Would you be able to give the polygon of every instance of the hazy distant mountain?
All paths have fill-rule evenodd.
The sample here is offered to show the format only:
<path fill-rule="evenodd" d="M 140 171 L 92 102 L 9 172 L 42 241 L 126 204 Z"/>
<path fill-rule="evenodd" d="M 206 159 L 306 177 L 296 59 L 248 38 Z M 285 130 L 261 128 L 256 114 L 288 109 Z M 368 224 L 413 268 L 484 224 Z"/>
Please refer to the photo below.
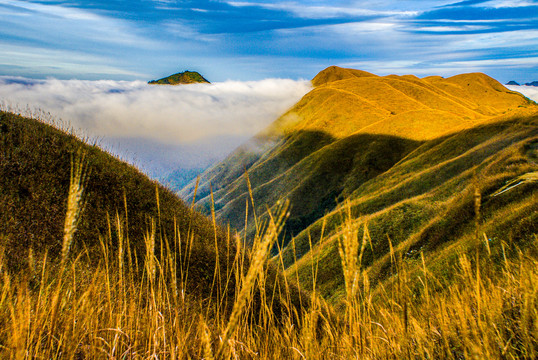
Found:
<path fill-rule="evenodd" d="M 187 71 L 189 70 L 183 72 L 177 73 L 161 79 L 149 81 L 148 84 L 171 85 L 189 84 L 198 83 L 209 83 L 209 81 L 205 79 L 202 75 L 197 72 L 193 71 Z"/>
<path fill-rule="evenodd" d="M 160 182 L 175 192 L 180 190 L 192 181 L 196 179 L 196 177 L 202 173 L 208 167 L 202 167 L 200 168 L 186 168 L 188 169 L 180 168 L 176 169 L 164 176 L 159 179 Z"/>
<path fill-rule="evenodd" d="M 206 169 L 211 165 L 224 159 L 226 155 L 235 149 L 240 144 L 246 140 L 243 136 L 221 136 L 184 144 L 164 144 L 156 140 L 139 138 L 132 138 L 110 137 L 102 140 L 99 145 L 115 154 L 121 154 L 122 160 L 126 161 L 136 166 L 153 179 L 159 179 L 164 180 L 177 170 L 191 170 Z M 177 183 L 174 181 L 165 181 L 169 184 Z M 179 190 L 176 186 L 171 188 Z"/>
<path fill-rule="evenodd" d="M 523 84 L 526 86 L 533 86 L 538 87 L 538 81 L 533 81 Z M 522 85 L 517 82 L 512 80 L 507 83 L 505 84 L 507 85 L 511 85 L 520 86 Z"/>

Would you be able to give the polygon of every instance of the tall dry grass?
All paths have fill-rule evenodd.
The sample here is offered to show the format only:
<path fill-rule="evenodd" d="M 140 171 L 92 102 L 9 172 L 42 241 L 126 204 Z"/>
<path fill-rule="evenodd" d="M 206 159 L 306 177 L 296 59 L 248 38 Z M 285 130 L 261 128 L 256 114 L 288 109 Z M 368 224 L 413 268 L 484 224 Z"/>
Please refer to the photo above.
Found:
<path fill-rule="evenodd" d="M 7 272 L 0 259 L 0 358 L 17 359 L 437 359 L 535 359 L 538 355 L 538 261 L 534 255 L 538 247 L 538 237 L 526 252 L 514 250 L 518 255 L 512 258 L 504 256 L 501 264 L 492 264 L 491 251 L 459 254 L 453 283 L 444 283 L 430 268 L 423 253 L 419 272 L 410 272 L 408 265 L 390 244 L 393 276 L 386 288 L 370 282 L 360 260 L 370 241 L 366 221 L 356 222 L 349 213 L 343 218 L 340 251 L 345 280 L 346 299 L 342 310 L 330 308 L 314 291 L 308 303 L 294 308 L 287 289 L 294 280 L 283 277 L 282 283 L 272 288 L 267 287 L 269 253 L 286 219 L 288 203 L 282 203 L 257 235 L 252 248 L 244 248 L 241 237 L 229 235 L 228 241 L 236 252 L 231 265 L 216 271 L 215 276 L 226 279 L 224 287 L 234 284 L 234 302 L 229 313 L 222 311 L 227 290 L 219 291 L 216 298 L 201 299 L 188 293 L 189 271 L 189 259 L 193 238 L 176 230 L 174 239 L 166 239 L 159 230 L 159 218 L 150 223 L 144 241 L 146 250 L 144 264 L 137 264 L 127 230 L 127 214 L 117 213 L 109 223 L 109 234 L 101 238 L 102 251 L 98 261 L 88 261 L 89 253 L 70 254 L 67 238 L 61 261 L 32 255 L 27 271 L 14 274 Z M 83 167 L 75 167 L 73 184 L 69 197 L 81 197 L 77 185 L 84 176 Z M 281 301 L 289 310 L 278 317 L 271 310 L 274 301 Z M 80 211 L 80 201 L 69 201 L 67 219 Z M 66 220 L 66 235 L 75 230 L 76 221 Z M 312 262 L 313 280 L 318 266 Z"/>

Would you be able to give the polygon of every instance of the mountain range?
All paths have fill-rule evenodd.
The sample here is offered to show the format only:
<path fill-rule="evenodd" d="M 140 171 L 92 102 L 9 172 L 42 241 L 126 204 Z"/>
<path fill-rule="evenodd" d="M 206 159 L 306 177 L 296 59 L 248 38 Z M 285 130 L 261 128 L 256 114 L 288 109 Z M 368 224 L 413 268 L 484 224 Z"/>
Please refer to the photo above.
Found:
<path fill-rule="evenodd" d="M 533 86 L 538 87 L 538 81 L 531 81 L 533 82 L 526 83 L 523 85 L 528 86 Z M 513 81 L 509 81 L 506 85 L 514 85 L 519 86 L 521 85 L 517 82 L 512 80 Z"/>
<path fill-rule="evenodd" d="M 463 74 L 448 78 L 433 76 L 420 79 L 414 76 L 380 76 L 357 70 L 331 67 L 319 73 L 312 81 L 315 88 L 263 132 L 201 175 L 197 189 L 195 180 L 180 192 L 183 198 L 193 199 L 196 190 L 196 203 L 199 209 L 209 212 L 213 200 L 217 220 L 243 231 L 248 239 L 267 218 L 267 211 L 283 197 L 291 201 L 290 215 L 281 244 L 283 260 L 290 272 L 297 272 L 304 285 L 311 282 L 308 259 L 315 258 L 323 265 L 317 280 L 323 295 L 336 301 L 343 295 L 343 277 L 339 273 L 338 241 L 340 220 L 346 206 L 350 206 L 353 219 L 367 219 L 375 242 L 368 261 L 369 270 L 382 282 L 388 254 L 387 237 L 404 253 L 416 254 L 420 251 L 436 251 L 462 242 L 473 228 L 473 197 L 475 187 L 483 195 L 484 229 L 494 234 L 500 228 L 527 234 L 538 229 L 531 225 L 537 209 L 535 181 L 521 181 L 521 185 L 497 196 L 492 196 L 510 182 L 517 182 L 538 170 L 536 162 L 537 105 L 520 94 L 509 90 L 495 80 L 481 73 Z M 516 203 L 520 207 L 509 216 L 505 215 Z M 502 223 L 497 217 L 504 214 Z M 323 244 L 315 245 L 323 237 Z"/>
<path fill-rule="evenodd" d="M 0 111 L 0 273 L 2 277 L 0 304 L 0 358 L 186 358 L 197 359 L 458 358 L 536 358 L 536 303 L 538 211 L 538 104 L 482 73 L 470 73 L 451 77 L 379 76 L 363 71 L 332 66 L 312 78 L 313 89 L 264 130 L 182 189 L 179 197 L 173 191 L 140 173 L 136 168 L 73 135 L 38 120 Z M 188 182 L 194 173 L 178 173 L 168 179 L 173 187 Z"/>

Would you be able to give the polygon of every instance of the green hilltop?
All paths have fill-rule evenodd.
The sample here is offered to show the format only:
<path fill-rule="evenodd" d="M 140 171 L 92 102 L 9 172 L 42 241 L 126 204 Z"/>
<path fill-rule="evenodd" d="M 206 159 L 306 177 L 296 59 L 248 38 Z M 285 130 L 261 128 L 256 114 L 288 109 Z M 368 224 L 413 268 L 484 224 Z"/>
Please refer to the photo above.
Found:
<path fill-rule="evenodd" d="M 209 81 L 205 79 L 202 75 L 197 72 L 193 71 L 187 71 L 189 70 L 183 72 L 177 73 L 161 79 L 149 81 L 148 84 L 165 85 L 179 85 L 184 84 L 205 83 L 209 83 Z"/>

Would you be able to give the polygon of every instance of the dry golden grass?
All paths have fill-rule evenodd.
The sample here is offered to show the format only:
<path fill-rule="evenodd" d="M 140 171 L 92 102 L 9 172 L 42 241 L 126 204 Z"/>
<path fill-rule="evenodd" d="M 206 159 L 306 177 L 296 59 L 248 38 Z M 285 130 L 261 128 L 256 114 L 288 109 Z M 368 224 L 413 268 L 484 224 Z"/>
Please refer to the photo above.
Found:
<path fill-rule="evenodd" d="M 445 79 L 440 77 L 429 77 L 422 79 L 409 75 L 400 76 L 392 75 L 382 77 L 352 69 L 331 67 L 319 73 L 312 81 L 316 87 L 291 109 L 267 129 L 265 133 L 274 135 L 291 133 L 297 131 L 324 131 L 338 139 L 356 133 L 369 133 L 398 136 L 416 140 L 428 140 L 474 126 L 487 121 L 494 117 L 509 113 L 520 108 L 533 107 L 523 96 L 507 89 L 495 80 L 482 73 L 475 73 L 459 75 Z M 413 124 L 410 131 L 408 124 Z"/>
<path fill-rule="evenodd" d="M 283 203 L 272 217 L 263 234 L 258 233 L 251 251 L 237 245 L 234 263 L 221 277 L 241 276 L 235 284 L 235 303 L 229 316 L 214 310 L 223 299 L 200 299 L 186 292 L 187 272 L 198 270 L 184 268 L 189 254 L 178 252 L 181 233 L 155 253 L 155 241 L 168 241 L 159 237 L 156 229 L 159 219 L 152 221 L 145 237 L 146 251 L 142 278 L 137 277 L 137 264 L 129 263 L 131 247 L 119 217 L 115 220 L 115 234 L 101 238 L 102 253 L 96 267 L 91 266 L 86 253 L 66 254 L 63 261 L 55 261 L 46 256 L 28 262 L 29 268 L 24 272 L 10 273 L 0 264 L 0 357 L 9 359 L 344 359 L 534 359 L 538 354 L 538 259 L 538 236 L 524 252 L 509 248 L 506 242 L 496 243 L 497 248 L 480 249 L 481 240 L 470 245 L 471 251 L 457 250 L 451 282 L 444 280 L 421 253 L 418 267 L 403 259 L 401 251 L 388 240 L 393 275 L 385 287 L 371 282 L 362 265 L 363 253 L 372 245 L 366 221 L 353 219 L 349 204 L 342 220 L 339 249 L 346 286 L 346 298 L 342 308 L 332 309 L 313 291 L 309 303 L 295 309 L 286 294 L 276 287 L 269 293 L 264 283 L 268 275 L 267 256 L 281 229 L 287 214 L 287 204 Z M 276 299 L 287 305 L 290 312 L 277 318 L 271 310 Z M 249 310 L 254 306 L 255 297 L 259 297 L 260 311 L 253 317 Z M 311 262 L 314 289 L 318 263 Z M 491 253 L 502 254 L 501 263 L 495 263 Z M 74 202 L 69 211 L 79 211 L 80 202 Z M 243 270 L 244 256 L 249 258 L 250 267 Z M 294 280 L 284 277 L 283 289 Z M 112 236 L 117 236 L 119 246 L 112 246 Z"/>

